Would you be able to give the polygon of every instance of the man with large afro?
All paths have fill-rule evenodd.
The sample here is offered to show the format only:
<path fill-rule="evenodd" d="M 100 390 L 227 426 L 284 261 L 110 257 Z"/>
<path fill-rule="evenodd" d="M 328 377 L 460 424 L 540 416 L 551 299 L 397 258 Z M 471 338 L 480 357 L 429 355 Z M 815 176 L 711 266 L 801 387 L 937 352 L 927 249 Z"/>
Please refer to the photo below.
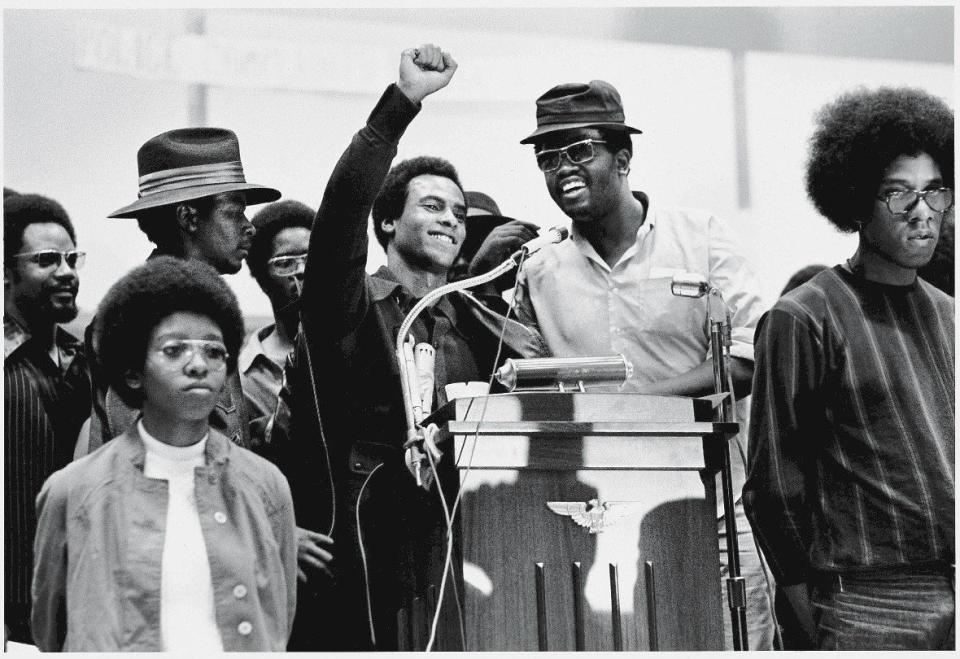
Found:
<path fill-rule="evenodd" d="M 826 269 L 780 299 L 758 326 L 745 507 L 758 539 L 811 647 L 822 650 L 930 650 L 954 648 L 955 477 L 954 299 L 916 275 L 932 258 L 942 225 L 953 204 L 953 113 L 943 101 L 919 89 L 884 88 L 847 93 L 820 111 L 811 144 L 806 179 L 808 193 L 815 206 L 839 231 L 858 234 L 858 249 L 845 263 Z"/>

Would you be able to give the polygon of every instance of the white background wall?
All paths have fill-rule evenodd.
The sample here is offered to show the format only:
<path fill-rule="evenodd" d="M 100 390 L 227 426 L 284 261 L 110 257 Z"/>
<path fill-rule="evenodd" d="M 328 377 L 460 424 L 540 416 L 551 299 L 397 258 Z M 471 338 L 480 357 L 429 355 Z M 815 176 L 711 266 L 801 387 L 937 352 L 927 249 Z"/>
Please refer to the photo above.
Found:
<path fill-rule="evenodd" d="M 106 10 L 94 11 L 8 10 L 4 11 L 4 185 L 22 192 L 40 192 L 60 200 L 75 220 L 81 246 L 90 254 L 81 281 L 80 306 L 91 312 L 111 282 L 147 256 L 151 246 L 132 220 L 107 220 L 106 214 L 136 199 L 136 150 L 149 136 L 187 124 L 191 77 L 224 82 L 207 87 L 207 124 L 232 128 L 239 136 L 247 180 L 278 187 L 285 195 L 318 206 L 326 178 L 351 135 L 360 127 L 385 85 L 395 79 L 400 49 L 430 40 L 453 52 L 461 67 L 450 87 L 429 100 L 401 144 L 400 158 L 427 153 L 446 157 L 456 164 L 467 189 L 481 189 L 495 197 L 504 213 L 549 226 L 567 221 L 549 199 L 529 148 L 517 143 L 535 127 L 534 99 L 556 83 L 603 78 L 617 86 L 623 96 L 628 122 L 644 130 L 634 141 L 633 187 L 647 191 L 662 203 L 704 207 L 730 219 L 760 273 L 766 298 L 773 299 L 793 271 L 811 262 L 835 263 L 852 254 L 855 239 L 837 234 L 814 212 L 803 191 L 803 165 L 814 111 L 841 91 L 859 86 L 912 84 L 952 101 L 953 68 L 950 64 L 761 52 L 744 53 L 745 126 L 750 204 L 739 207 L 735 135 L 734 62 L 731 50 L 598 38 L 617 31 L 618 12 L 599 8 L 591 11 L 581 38 L 532 29 L 527 19 L 521 31 L 489 28 L 460 11 L 445 24 L 422 25 L 409 21 L 381 21 L 373 10 L 344 18 L 342 12 L 205 10 L 205 36 L 192 43 L 218 44 L 235 59 L 179 72 L 180 80 L 151 79 L 148 40 L 166 43 L 183 35 L 186 10 Z M 89 24 L 121 28 L 141 40 L 125 43 L 126 53 L 140 53 L 135 75 L 79 67 Z M 247 315 L 269 314 L 268 302 L 245 271 L 229 278 Z M 299 53 L 299 60 L 253 61 L 249 53 L 283 51 Z M 373 244 L 370 269 L 384 262 L 381 250 Z M 231 80 L 228 71 L 260 74 Z M 797 21 L 796 8 L 783 19 Z"/>

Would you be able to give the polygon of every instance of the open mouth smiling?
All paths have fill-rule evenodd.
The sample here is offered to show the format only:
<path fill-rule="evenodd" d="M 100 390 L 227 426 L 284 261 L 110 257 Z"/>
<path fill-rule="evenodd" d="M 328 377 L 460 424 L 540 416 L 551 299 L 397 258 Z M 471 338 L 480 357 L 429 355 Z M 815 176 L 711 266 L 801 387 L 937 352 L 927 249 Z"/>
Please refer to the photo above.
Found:
<path fill-rule="evenodd" d="M 444 243 L 452 245 L 458 244 L 455 238 L 447 234 L 439 232 L 428 232 L 428 235 L 437 240 Z"/>
<path fill-rule="evenodd" d="M 586 188 L 586 182 L 580 177 L 576 176 L 574 177 L 570 177 L 564 180 L 560 184 L 560 190 L 562 194 L 568 194 Z"/>

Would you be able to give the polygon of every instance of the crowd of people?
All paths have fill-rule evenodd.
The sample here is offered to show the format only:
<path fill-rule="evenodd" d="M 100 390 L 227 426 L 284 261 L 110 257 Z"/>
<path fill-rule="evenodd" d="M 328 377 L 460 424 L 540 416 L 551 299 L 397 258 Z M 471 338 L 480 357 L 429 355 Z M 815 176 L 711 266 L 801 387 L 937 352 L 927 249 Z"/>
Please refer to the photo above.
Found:
<path fill-rule="evenodd" d="M 46 196 L 4 190 L 5 639 L 53 651 L 206 650 L 388 650 L 402 648 L 397 612 L 442 582 L 449 541 L 455 566 L 462 557 L 457 518 L 447 520 L 460 483 L 451 446 L 422 466 L 436 478 L 414 478 L 407 451 L 407 424 L 394 342 L 403 319 L 420 298 L 451 280 L 488 272 L 538 234 L 536 224 L 504 216 L 489 194 L 465 191 L 453 163 L 427 155 L 393 164 L 399 142 L 429 96 L 447 87 L 458 66 L 450 53 L 428 44 L 401 53 L 398 80 L 388 86 L 330 175 L 317 210 L 245 179 L 236 134 L 216 127 L 170 130 L 147 141 L 138 152 L 139 198 L 109 216 L 135 219 L 155 251 L 109 289 L 82 338 L 60 327 L 74 318 L 83 253 L 66 209 Z M 433 408 L 447 403 L 446 384 L 486 380 L 505 358 L 625 355 L 634 368 L 621 392 L 695 397 L 715 393 L 705 300 L 671 297 L 670 279 L 680 273 L 698 272 L 719 290 L 730 311 L 730 372 L 741 428 L 730 461 L 750 649 L 952 649 L 954 645 L 954 486 L 953 113 L 942 100 L 912 87 L 849 91 L 821 110 L 810 144 L 806 184 L 811 202 L 838 230 L 858 236 L 857 251 L 844 263 L 801 271 L 771 309 L 762 304 L 756 275 L 728 224 L 708 210 L 666 207 L 629 184 L 634 135 L 617 90 L 604 80 L 557 85 L 536 99 L 536 129 L 520 142 L 531 145 L 550 197 L 572 223 L 570 239 L 541 249 L 514 275 L 441 298 L 413 322 L 412 334 L 435 349 Z M 272 305 L 273 324 L 245 329 L 238 302 L 221 275 L 239 273 L 244 261 Z M 454 568 L 440 611 L 455 616 L 464 594 L 462 573 Z M 718 578 L 728 576 L 725 512 L 717 507 Z M 369 218 L 387 265 L 367 274 Z M 725 616 L 725 648 L 733 649 L 735 629 Z M 266 203 L 250 220 L 246 208 Z"/>

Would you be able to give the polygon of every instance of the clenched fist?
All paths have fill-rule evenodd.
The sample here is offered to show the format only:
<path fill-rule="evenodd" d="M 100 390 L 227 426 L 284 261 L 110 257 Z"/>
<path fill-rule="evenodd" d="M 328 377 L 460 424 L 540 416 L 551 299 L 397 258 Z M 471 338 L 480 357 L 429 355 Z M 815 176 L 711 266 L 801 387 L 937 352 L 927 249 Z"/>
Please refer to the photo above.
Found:
<path fill-rule="evenodd" d="M 457 63 L 450 54 L 431 44 L 426 44 L 416 48 L 407 49 L 402 52 L 399 70 L 399 78 L 397 85 L 408 98 L 415 103 L 419 103 L 427 96 L 446 86 L 450 81 L 457 68 Z"/>

